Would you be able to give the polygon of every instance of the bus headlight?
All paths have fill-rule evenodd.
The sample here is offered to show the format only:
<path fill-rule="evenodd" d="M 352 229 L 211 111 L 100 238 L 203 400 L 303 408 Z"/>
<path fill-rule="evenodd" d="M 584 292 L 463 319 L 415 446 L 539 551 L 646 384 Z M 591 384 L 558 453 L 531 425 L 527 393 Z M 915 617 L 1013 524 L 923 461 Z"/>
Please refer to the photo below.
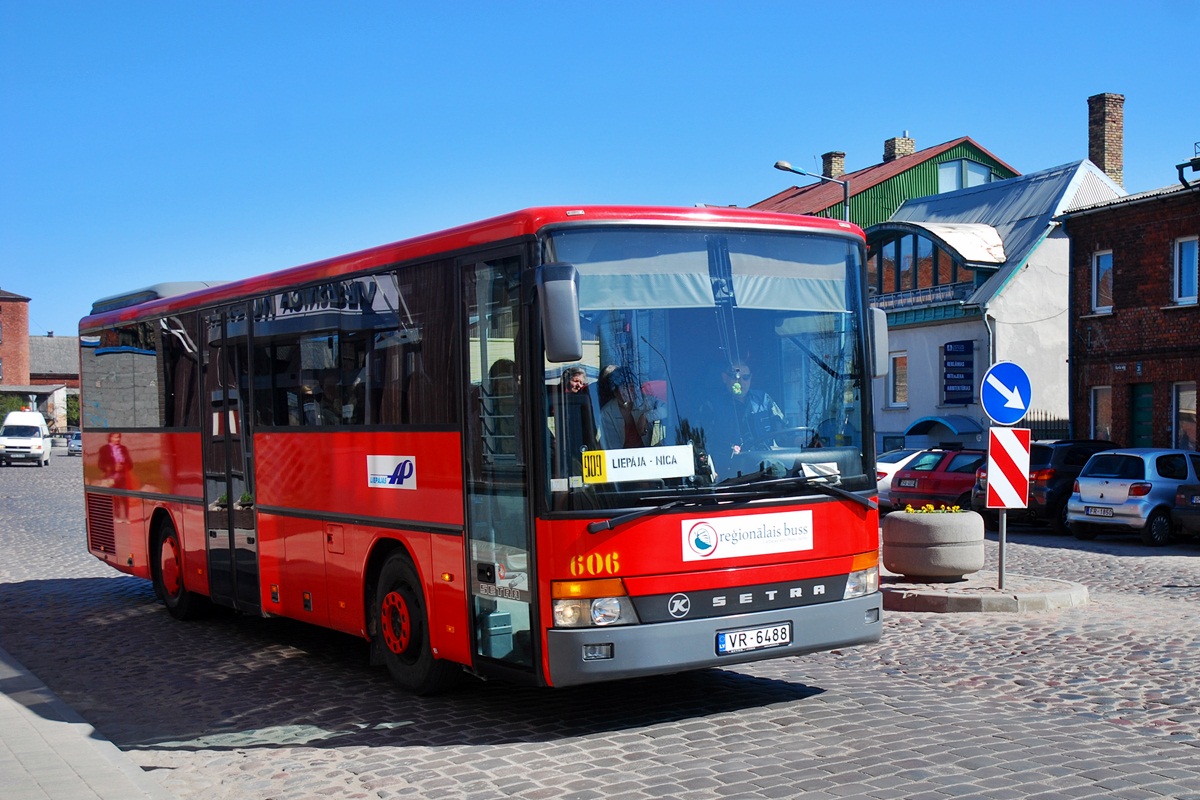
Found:
<path fill-rule="evenodd" d="M 555 627 L 581 627 L 608 626 L 622 624 L 634 624 L 639 621 L 631 602 L 627 597 L 607 597 L 587 599 L 557 599 L 552 602 Z"/>
<path fill-rule="evenodd" d="M 584 627 L 632 624 L 639 622 L 632 603 L 625 592 L 623 583 L 618 578 L 592 581 L 553 582 L 552 587 L 552 606 L 555 627 Z"/>
<path fill-rule="evenodd" d="M 873 566 L 868 568 L 854 571 L 849 574 L 844 593 L 844 599 L 862 597 L 877 592 L 879 588 L 879 573 L 878 566 Z"/>

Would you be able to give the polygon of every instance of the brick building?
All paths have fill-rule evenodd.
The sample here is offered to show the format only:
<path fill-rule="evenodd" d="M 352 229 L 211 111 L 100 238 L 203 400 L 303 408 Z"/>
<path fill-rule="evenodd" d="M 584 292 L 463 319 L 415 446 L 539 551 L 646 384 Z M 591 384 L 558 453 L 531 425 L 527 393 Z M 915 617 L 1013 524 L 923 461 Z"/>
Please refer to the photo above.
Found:
<path fill-rule="evenodd" d="M 1060 216 L 1070 239 L 1070 297 L 1071 335 L 1069 345 L 1071 416 L 1076 435 L 1092 435 L 1134 446 L 1197 448 L 1196 399 L 1200 370 L 1200 349 L 1197 345 L 1200 317 L 1197 294 L 1200 235 L 1200 187 L 1172 186 L 1078 208 Z"/>
<path fill-rule="evenodd" d="M 78 337 L 29 336 L 29 298 L 0 289 L 0 395 L 16 399 L 42 413 L 53 431 L 67 430 L 67 396 L 79 391 Z"/>
<path fill-rule="evenodd" d="M 0 385 L 22 385 L 30 383 L 29 342 L 29 325 L 28 306 L 30 298 L 0 289 Z"/>

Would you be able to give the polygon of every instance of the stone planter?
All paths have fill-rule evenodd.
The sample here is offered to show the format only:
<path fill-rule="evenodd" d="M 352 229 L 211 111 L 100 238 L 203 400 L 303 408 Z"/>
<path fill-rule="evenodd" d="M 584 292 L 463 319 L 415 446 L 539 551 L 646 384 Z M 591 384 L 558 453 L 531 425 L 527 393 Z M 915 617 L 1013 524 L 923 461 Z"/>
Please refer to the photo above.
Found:
<path fill-rule="evenodd" d="M 886 570 L 908 577 L 941 581 L 956 580 L 982 569 L 984 562 L 984 525 L 982 517 L 974 511 L 939 513 L 912 513 L 897 511 L 886 515 L 883 520 L 883 564 Z"/>

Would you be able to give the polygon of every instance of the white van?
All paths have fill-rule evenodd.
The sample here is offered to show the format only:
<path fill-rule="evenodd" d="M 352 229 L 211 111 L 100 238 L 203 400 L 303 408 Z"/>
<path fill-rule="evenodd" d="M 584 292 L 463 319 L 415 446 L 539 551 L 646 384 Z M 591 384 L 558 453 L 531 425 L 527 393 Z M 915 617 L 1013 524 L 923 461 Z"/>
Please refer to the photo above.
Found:
<path fill-rule="evenodd" d="M 42 467 L 49 466 L 51 451 L 51 441 L 45 420 L 40 413 L 29 411 L 15 411 L 8 413 L 0 430 L 0 465 L 8 466 L 18 461 L 31 461 Z"/>

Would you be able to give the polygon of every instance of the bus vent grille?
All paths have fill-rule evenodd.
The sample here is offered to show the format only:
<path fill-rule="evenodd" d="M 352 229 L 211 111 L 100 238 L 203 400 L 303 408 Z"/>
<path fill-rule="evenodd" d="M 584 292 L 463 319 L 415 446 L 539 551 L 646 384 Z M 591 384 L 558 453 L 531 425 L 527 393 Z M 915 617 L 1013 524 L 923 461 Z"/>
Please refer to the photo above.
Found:
<path fill-rule="evenodd" d="M 116 555 L 113 516 L 113 497 L 104 495 L 87 494 L 87 503 L 88 537 L 90 550 Z"/>

